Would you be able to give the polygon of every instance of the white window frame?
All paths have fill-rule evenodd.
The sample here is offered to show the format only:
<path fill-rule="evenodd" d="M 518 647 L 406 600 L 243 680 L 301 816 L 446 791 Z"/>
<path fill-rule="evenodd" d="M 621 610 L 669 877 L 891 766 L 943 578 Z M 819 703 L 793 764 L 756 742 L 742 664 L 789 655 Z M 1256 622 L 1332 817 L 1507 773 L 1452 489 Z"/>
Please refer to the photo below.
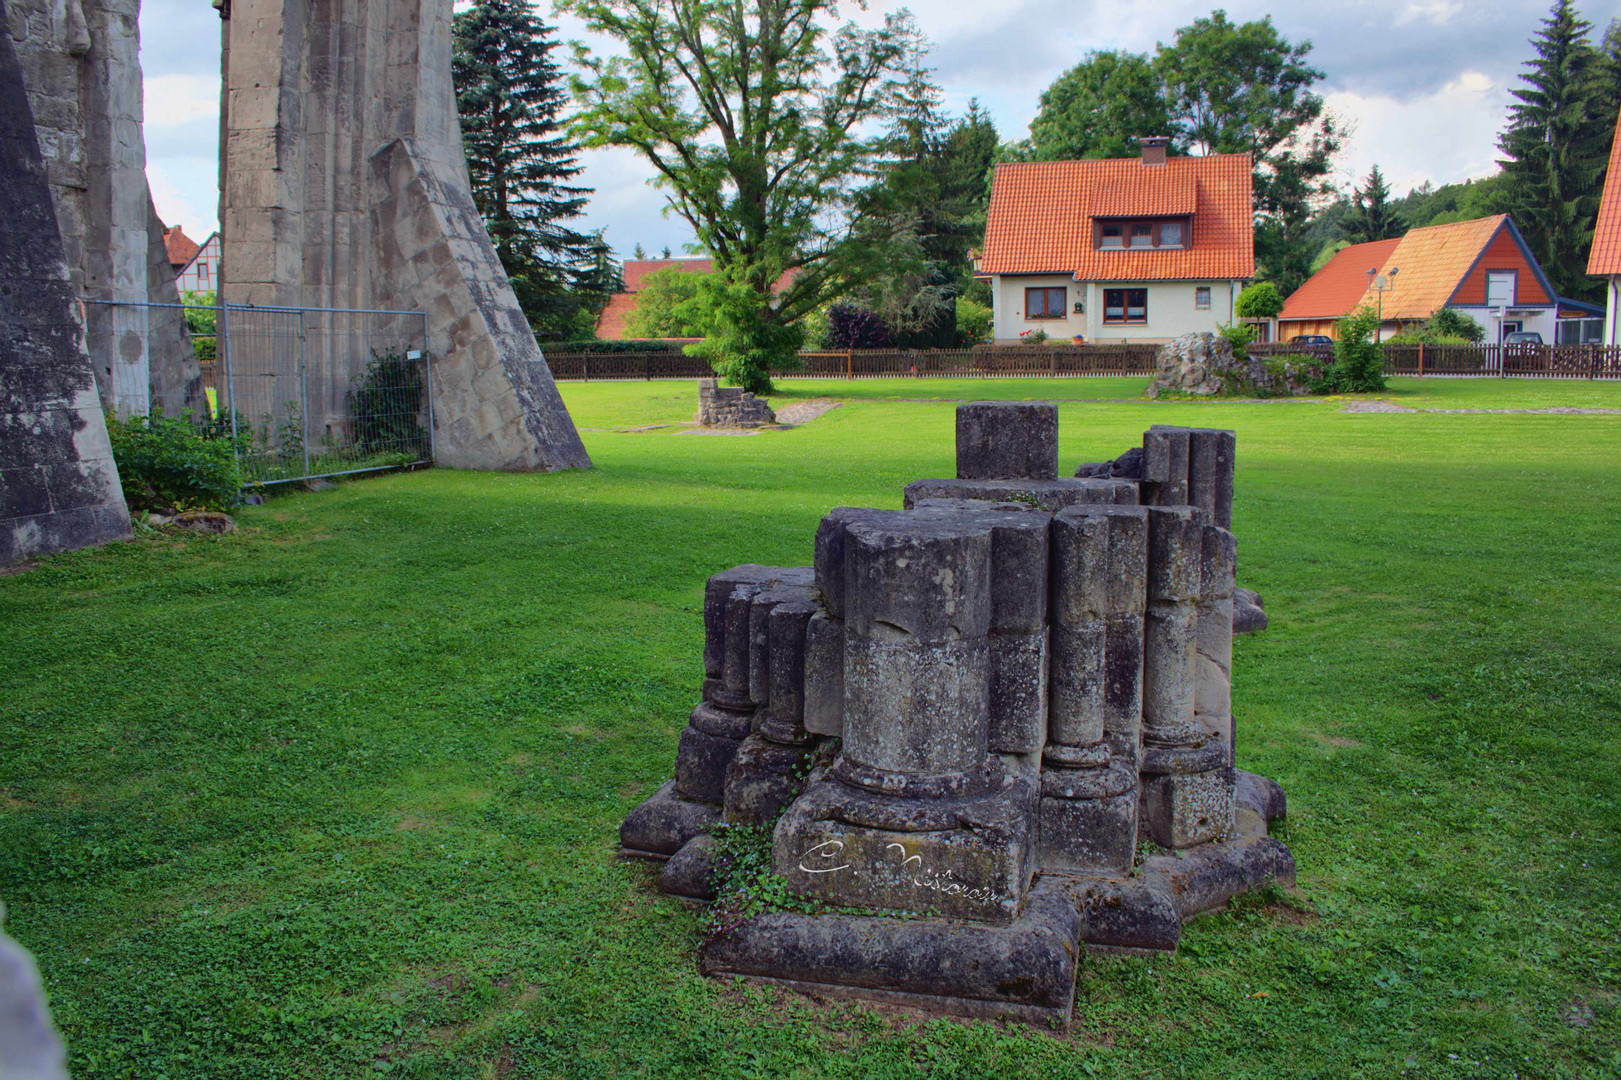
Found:
<path fill-rule="evenodd" d="M 1212 291 L 1210 286 L 1195 286 L 1195 309 L 1201 311 L 1210 310 L 1212 306 Z"/>

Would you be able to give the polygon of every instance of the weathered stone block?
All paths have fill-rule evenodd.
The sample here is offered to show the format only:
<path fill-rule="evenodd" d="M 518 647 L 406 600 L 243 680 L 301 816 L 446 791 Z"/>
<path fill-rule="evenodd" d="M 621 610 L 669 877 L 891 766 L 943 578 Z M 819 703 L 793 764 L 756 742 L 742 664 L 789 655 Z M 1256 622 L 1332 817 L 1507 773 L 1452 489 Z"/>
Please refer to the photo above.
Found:
<path fill-rule="evenodd" d="M 804 725 L 809 733 L 836 737 L 842 735 L 844 703 L 844 626 L 842 620 L 831 618 L 824 610 L 813 616 L 806 628 Z"/>
<path fill-rule="evenodd" d="M 1043 882 L 1032 889 L 1022 915 L 1009 926 L 926 918 L 900 920 L 874 916 L 771 913 L 749 920 L 705 942 L 701 968 L 708 975 L 739 975 L 821 995 L 848 996 L 980 1017 L 1017 1019 L 1040 1024 L 1064 1024 L 1072 1007 L 1080 927 L 1075 907 L 1061 887 Z"/>
<path fill-rule="evenodd" d="M 990 647 L 986 638 L 936 643 L 875 641 L 853 636 L 847 623 L 845 637 L 843 754 L 858 764 L 881 771 L 930 777 L 967 771 L 982 766 L 987 752 L 989 721 Z"/>
<path fill-rule="evenodd" d="M 682 732 L 679 739 L 676 766 L 676 791 L 683 798 L 718 804 L 723 802 L 726 770 L 742 741 L 709 734 L 689 724 Z"/>
<path fill-rule="evenodd" d="M 1181 849 L 1227 836 L 1233 830 L 1235 781 L 1233 770 L 1225 764 L 1225 753 L 1220 745 L 1212 744 L 1206 748 L 1217 750 L 1216 759 L 1222 763 L 1203 772 L 1169 772 L 1151 775 L 1145 771 L 1141 785 L 1142 801 L 1141 810 L 1142 830 L 1156 843 L 1168 848 Z"/>
<path fill-rule="evenodd" d="M 0 933 L 0 1075 L 10 1080 L 68 1080 L 65 1049 L 52 1021 L 45 997 L 44 986 L 30 954 L 4 933 Z M 0 20 L 0 33 L 5 25 Z"/>
<path fill-rule="evenodd" d="M 961 479 L 1026 479 L 1049 480 L 1056 478 L 1057 446 L 1057 408 L 1050 403 L 1001 402 L 976 402 L 958 406 L 956 413 L 956 444 L 957 476 Z"/>
<path fill-rule="evenodd" d="M 978 514 L 953 515 L 897 512 L 882 518 L 868 517 L 845 526 L 846 638 L 937 643 L 983 638 L 990 628 L 991 602 L 990 577 L 991 531 Z"/>
<path fill-rule="evenodd" d="M 695 836 L 719 822 L 722 808 L 716 803 L 693 801 L 677 797 L 675 780 L 663 784 L 655 794 L 641 804 L 627 816 L 620 829 L 621 845 L 627 854 L 666 857 L 674 854 Z"/>
<path fill-rule="evenodd" d="M 727 822 L 759 825 L 774 821 L 801 789 L 811 749 L 808 745 L 784 746 L 755 733 L 742 741 L 726 769 L 724 785 L 724 817 Z"/>
<path fill-rule="evenodd" d="M 1045 630 L 1034 633 L 993 633 L 990 637 L 990 670 L 988 742 L 991 750 L 1000 753 L 1021 754 L 1039 751 L 1046 737 L 1048 706 L 1048 634 Z"/>
<path fill-rule="evenodd" d="M 860 508 L 840 507 L 829 512 L 819 524 L 814 543 L 814 583 L 830 617 L 842 620 L 845 616 L 846 532 L 848 524 L 870 518 L 880 519 L 894 512 Z"/>
<path fill-rule="evenodd" d="M 1135 762 L 1128 759 L 1095 769 L 1070 769 L 1047 766 L 1042 771 L 1038 819 L 1039 863 L 1043 871 L 1126 874 L 1131 870 L 1138 834 L 1138 794 Z"/>
<path fill-rule="evenodd" d="M 694 899 L 710 900 L 715 894 L 716 876 L 717 844 L 714 837 L 706 833 L 700 833 L 692 838 L 665 862 L 660 875 L 660 885 L 664 892 Z"/>
<path fill-rule="evenodd" d="M 821 610 L 811 598 L 811 588 L 806 586 L 784 588 L 794 594 L 773 606 L 768 619 L 769 652 L 768 656 L 769 686 L 768 699 L 760 729 L 767 738 L 782 744 L 801 744 L 811 741 L 805 725 L 806 671 L 806 646 L 809 623 Z"/>
<path fill-rule="evenodd" d="M 904 507 L 912 510 L 925 500 L 966 500 L 990 503 L 1018 502 L 1048 512 L 1055 512 L 1067 506 L 1099 503 L 1138 504 L 1138 485 L 1130 481 L 1104 478 L 1059 478 L 1051 480 L 993 480 L 927 479 L 911 482 L 904 490 Z"/>
<path fill-rule="evenodd" d="M 813 780 L 805 795 L 789 808 L 777 825 L 773 846 L 775 868 L 796 894 L 836 904 L 875 909 L 888 908 L 1005 924 L 1017 917 L 1033 871 L 1032 790 L 1018 779 L 994 798 L 980 800 L 974 827 L 911 831 L 856 825 L 832 817 L 842 796 L 833 780 Z"/>

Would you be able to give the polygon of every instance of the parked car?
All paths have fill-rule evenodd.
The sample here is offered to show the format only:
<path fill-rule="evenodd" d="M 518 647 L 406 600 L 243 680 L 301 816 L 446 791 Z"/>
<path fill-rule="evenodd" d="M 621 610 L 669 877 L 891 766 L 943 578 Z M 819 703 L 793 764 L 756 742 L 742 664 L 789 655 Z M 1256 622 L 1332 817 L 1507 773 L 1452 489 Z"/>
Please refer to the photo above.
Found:
<path fill-rule="evenodd" d="M 1539 332 L 1525 331 L 1516 331 L 1506 335 L 1503 341 L 1504 345 L 1540 345 L 1544 344 L 1542 337 Z"/>
<path fill-rule="evenodd" d="M 1316 334 L 1298 335 L 1291 339 L 1291 344 L 1295 344 L 1319 346 L 1329 346 L 1333 345 L 1333 339 L 1326 335 Z"/>

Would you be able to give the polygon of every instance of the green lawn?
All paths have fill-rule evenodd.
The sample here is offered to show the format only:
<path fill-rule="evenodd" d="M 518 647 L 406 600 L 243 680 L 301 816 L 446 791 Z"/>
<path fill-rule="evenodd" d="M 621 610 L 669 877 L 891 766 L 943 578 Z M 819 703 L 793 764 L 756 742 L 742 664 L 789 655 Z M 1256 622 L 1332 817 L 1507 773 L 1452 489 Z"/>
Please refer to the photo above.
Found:
<path fill-rule="evenodd" d="M 433 471 L 363 480 L 242 510 L 237 536 L 179 540 L 166 536 L 64 557 L 0 581 L 0 885 L 9 931 L 37 954 L 78 1077 L 704 1077 L 1621 1076 L 1621 811 L 1621 416 L 1345 414 L 1337 401 L 1242 404 L 1111 402 L 1140 392 L 1142 380 L 794 381 L 786 397 L 844 396 L 846 404 L 803 428 L 738 438 L 587 431 L 594 471 L 545 476 Z M 1154 421 L 1237 428 L 1240 583 L 1263 591 L 1274 628 L 1235 647 L 1240 764 L 1284 783 L 1300 884 L 1294 896 L 1196 920 L 1176 957 L 1085 959 L 1071 1031 L 934 1019 L 709 982 L 694 972 L 702 914 L 658 893 L 650 869 L 614 859 L 618 821 L 665 778 L 701 676 L 700 590 L 707 575 L 742 561 L 807 563 L 817 518 L 836 504 L 898 506 L 905 481 L 952 474 L 952 401 L 990 396 L 1063 398 L 1061 467 L 1119 454 Z M 1621 407 L 1621 386 L 1570 382 L 1399 380 L 1385 397 L 1422 408 Z M 564 397 L 587 429 L 678 423 L 696 407 L 692 383 L 565 384 Z"/>

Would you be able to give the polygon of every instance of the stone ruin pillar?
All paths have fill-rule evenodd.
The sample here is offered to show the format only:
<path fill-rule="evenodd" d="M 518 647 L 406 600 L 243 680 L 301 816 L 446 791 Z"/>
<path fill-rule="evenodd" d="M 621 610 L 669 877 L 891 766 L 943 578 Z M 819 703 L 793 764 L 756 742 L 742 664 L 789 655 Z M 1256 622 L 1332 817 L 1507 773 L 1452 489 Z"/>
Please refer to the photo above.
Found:
<path fill-rule="evenodd" d="M 591 465 L 472 199 L 451 74 L 451 0 L 370 0 L 316 7 L 284 0 L 229 0 L 222 6 L 224 87 L 221 220 L 223 297 L 231 303 L 418 311 L 425 312 L 437 462 L 454 467 L 538 472 Z M 231 360 L 241 376 L 271 361 L 244 352 Z"/>
<path fill-rule="evenodd" d="M 1129 872 L 1136 849 L 1142 701 L 1144 581 L 1147 547 L 1147 515 L 1142 507 L 1087 504 L 1062 511 L 1054 519 L 1053 615 L 1054 653 L 1052 703 L 1041 777 L 1041 853 L 1043 865 L 1064 870 Z"/>
<path fill-rule="evenodd" d="M 1183 920 L 1267 881 L 1292 882 L 1293 858 L 1265 829 L 1284 810 L 1281 788 L 1233 767 L 1230 673 L 1235 543 L 1231 531 L 1233 433 L 1158 427 L 1145 434 L 1139 474 L 1056 478 L 1056 410 L 1050 405 L 978 403 L 958 408 L 958 477 L 908 484 L 903 511 L 839 508 L 825 516 L 814 539 L 814 573 L 745 566 L 714 577 L 706 590 L 705 698 L 681 738 L 674 780 L 630 815 L 621 831 L 626 854 L 665 856 L 663 888 L 692 897 L 711 893 L 717 848 L 701 830 L 717 820 L 773 826 L 774 869 L 811 910 L 764 914 L 708 939 L 702 969 L 831 993 L 980 1015 L 1067 1020 L 1073 1001 L 1077 946 L 1174 950 Z M 1174 856 L 1140 849 L 1142 839 L 1176 850 Z"/>
<path fill-rule="evenodd" d="M 33 127 L 46 170 L 53 211 L 73 288 L 83 305 L 85 340 L 103 406 L 124 416 L 147 413 L 155 404 L 173 414 L 202 402 L 200 374 L 182 312 L 172 308 L 148 308 L 147 303 L 178 304 L 179 298 L 147 182 L 137 0 L 7 0 L 0 23 L 18 46 L 17 64 L 28 96 L 28 115 L 14 118 Z"/>

